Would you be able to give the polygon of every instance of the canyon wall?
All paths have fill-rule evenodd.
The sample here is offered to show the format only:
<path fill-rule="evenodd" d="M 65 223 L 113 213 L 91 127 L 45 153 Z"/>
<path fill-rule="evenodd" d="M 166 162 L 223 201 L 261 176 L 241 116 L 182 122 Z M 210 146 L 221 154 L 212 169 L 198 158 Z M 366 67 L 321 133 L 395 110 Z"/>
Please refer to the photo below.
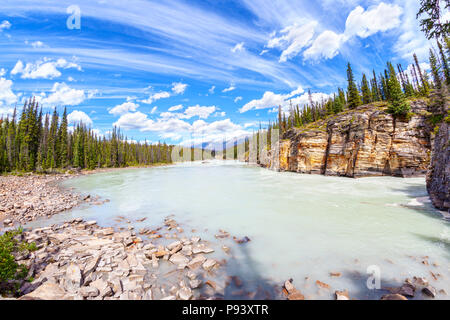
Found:
<path fill-rule="evenodd" d="M 448 122 L 449 116 L 450 98 L 447 97 L 442 113 L 448 117 L 441 123 L 438 131 L 432 142 L 432 157 L 427 177 L 427 188 L 433 203 L 438 209 L 445 210 L 450 210 L 450 145 L 449 141 L 450 135 L 450 127 Z"/>
<path fill-rule="evenodd" d="M 269 158 L 260 165 L 274 169 L 302 173 L 354 177 L 389 175 L 403 177 L 422 176 L 426 174 L 430 162 L 431 150 L 429 133 L 431 129 L 427 123 L 427 104 L 421 100 L 411 102 L 412 115 L 406 119 L 395 119 L 385 112 L 385 106 L 380 104 L 365 105 L 353 110 L 347 111 L 310 125 L 301 129 L 292 129 L 285 133 L 280 141 L 279 150 L 275 149 L 269 154 Z"/>

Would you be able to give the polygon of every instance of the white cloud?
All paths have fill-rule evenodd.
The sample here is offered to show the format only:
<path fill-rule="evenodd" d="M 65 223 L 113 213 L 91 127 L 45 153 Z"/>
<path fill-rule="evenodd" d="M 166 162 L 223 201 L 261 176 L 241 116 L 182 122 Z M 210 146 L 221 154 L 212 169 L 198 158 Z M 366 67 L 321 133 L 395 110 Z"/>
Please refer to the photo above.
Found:
<path fill-rule="evenodd" d="M 74 110 L 74 111 L 70 113 L 67 117 L 68 121 L 69 124 L 74 125 L 75 125 L 81 122 L 82 123 L 88 126 L 92 126 L 93 125 L 93 121 L 92 120 L 87 114 L 82 111 Z"/>
<path fill-rule="evenodd" d="M 168 109 L 169 112 L 177 111 L 182 109 L 183 107 L 184 106 L 180 104 L 180 105 L 173 106 Z"/>
<path fill-rule="evenodd" d="M 5 20 L 0 24 L 0 32 L 4 31 L 2 30 L 10 29 L 11 25 L 11 23 L 9 21 Z"/>
<path fill-rule="evenodd" d="M 287 104 L 287 100 L 292 98 L 304 92 L 303 88 L 299 87 L 297 89 L 288 94 L 276 94 L 270 91 L 265 92 L 262 98 L 253 100 L 248 103 L 241 108 L 239 112 L 243 113 L 253 109 L 265 109 L 269 108 L 278 107 L 279 105 L 283 106 Z"/>
<path fill-rule="evenodd" d="M 141 112 L 137 112 L 133 113 L 127 113 L 121 116 L 113 125 L 122 128 L 126 130 L 139 129 L 143 129 L 153 122 L 152 120 L 148 119 L 147 115 Z"/>
<path fill-rule="evenodd" d="M 421 4 L 415 0 L 404 0 L 403 8 L 404 12 L 401 23 L 397 29 L 402 33 L 395 43 L 393 49 L 401 58 L 409 60 L 412 58 L 413 53 L 416 53 L 420 61 L 424 60 L 428 60 L 429 51 L 432 42 L 430 42 L 422 31 L 418 21 L 416 18 L 416 14 Z"/>
<path fill-rule="evenodd" d="M 75 68 L 80 71 L 82 70 L 80 66 L 73 62 L 69 62 L 64 59 L 60 59 L 53 61 L 47 58 L 43 58 L 45 59 L 40 60 L 35 63 L 28 63 L 24 66 L 23 62 L 19 59 L 12 71 L 11 72 L 11 75 L 21 74 L 21 79 L 37 79 L 41 78 L 46 79 L 52 79 L 60 77 L 62 73 L 57 69 L 60 68 L 67 69 L 71 68 Z"/>
<path fill-rule="evenodd" d="M 179 83 L 173 83 L 172 86 L 172 91 L 176 94 L 183 94 L 185 91 L 188 85 L 187 84 Z"/>
<path fill-rule="evenodd" d="M 237 44 L 231 49 L 231 52 L 236 53 L 236 52 L 240 52 L 246 49 L 244 49 L 244 44 L 246 43 L 242 42 Z"/>
<path fill-rule="evenodd" d="M 365 11 L 361 6 L 356 7 L 349 15 L 346 22 L 345 37 L 351 37 L 356 35 L 362 38 L 366 38 L 378 32 L 383 32 L 398 27 L 400 24 L 400 17 L 404 11 L 399 5 L 388 4 L 382 2 L 377 7 L 373 7 Z"/>
<path fill-rule="evenodd" d="M 207 91 L 211 94 L 214 94 L 215 90 L 215 88 L 217 87 L 213 86 Z"/>
<path fill-rule="evenodd" d="M 9 106 L 7 107 L 11 107 L 11 104 L 13 104 L 17 102 L 17 96 L 13 93 L 12 88 L 13 82 L 10 80 L 5 79 L 0 77 L 0 106 L 7 105 Z"/>
<path fill-rule="evenodd" d="M 339 53 L 339 49 L 343 41 L 343 36 L 339 35 L 332 31 L 328 30 L 320 34 L 314 41 L 311 47 L 308 48 L 304 53 L 304 58 L 307 59 L 319 60 L 320 58 L 330 59 L 334 57 Z"/>
<path fill-rule="evenodd" d="M 224 93 L 232 91 L 236 89 L 235 85 L 233 84 L 231 84 L 230 87 L 226 88 L 223 90 L 221 91 Z"/>
<path fill-rule="evenodd" d="M 44 97 L 41 101 L 43 105 L 50 106 L 57 106 L 72 105 L 72 106 L 81 104 L 86 98 L 90 98 L 94 95 L 96 91 L 88 91 L 87 96 L 84 90 L 79 90 L 71 88 L 65 83 L 60 83 L 56 82 L 51 90 L 52 93 L 47 97 Z"/>
<path fill-rule="evenodd" d="M 120 115 L 127 113 L 131 111 L 136 111 L 136 110 L 139 106 L 138 104 L 131 102 L 125 102 L 125 103 L 118 105 L 117 105 L 109 111 L 109 113 L 117 116 Z"/>
<path fill-rule="evenodd" d="M 244 98 L 240 96 L 239 96 L 235 98 L 234 101 L 236 104 L 239 100 L 240 101 Z"/>
<path fill-rule="evenodd" d="M 153 114 L 157 113 L 156 112 L 158 107 L 156 106 L 154 106 L 151 111 L 150 113 Z"/>
<path fill-rule="evenodd" d="M 40 41 L 34 41 L 36 42 L 32 42 L 31 45 L 33 48 L 39 48 L 44 47 L 44 43 Z"/>
<path fill-rule="evenodd" d="M 7 70 L 3 68 L 1 68 L 0 71 L 0 77 L 2 77 L 6 74 Z"/>
<path fill-rule="evenodd" d="M 217 117 L 224 117 L 226 116 L 226 112 L 222 111 L 223 112 L 217 112 L 212 116 Z"/>
<path fill-rule="evenodd" d="M 205 106 L 195 105 L 197 106 L 193 106 L 189 107 L 185 110 L 183 118 L 189 119 L 193 117 L 197 116 L 202 119 L 206 119 L 213 113 L 218 109 L 214 106 Z"/>
<path fill-rule="evenodd" d="M 140 102 L 147 104 L 151 104 L 157 100 L 170 98 L 173 95 L 169 92 L 165 91 L 160 91 L 162 92 L 155 93 L 150 95 L 148 99 L 143 100 Z M 179 83 L 172 83 L 172 89 L 171 89 L 173 94 L 184 94 L 185 91 L 188 85 L 187 84 Z"/>
<path fill-rule="evenodd" d="M 318 24 L 317 21 L 312 21 L 302 25 L 295 24 L 285 28 L 279 32 L 283 35 L 276 37 L 272 37 L 267 44 L 267 48 L 278 48 L 283 50 L 279 60 L 279 62 L 285 62 L 289 59 L 294 57 L 304 48 L 308 46 L 311 42 Z"/>
<path fill-rule="evenodd" d="M 269 50 L 265 49 L 261 51 L 259 55 L 261 56 L 268 52 L 268 51 Z"/>
<path fill-rule="evenodd" d="M 169 92 L 164 91 L 157 93 L 150 95 L 148 99 L 140 101 L 143 103 L 148 104 L 152 104 L 153 102 L 161 99 L 170 98 L 171 94 Z"/>

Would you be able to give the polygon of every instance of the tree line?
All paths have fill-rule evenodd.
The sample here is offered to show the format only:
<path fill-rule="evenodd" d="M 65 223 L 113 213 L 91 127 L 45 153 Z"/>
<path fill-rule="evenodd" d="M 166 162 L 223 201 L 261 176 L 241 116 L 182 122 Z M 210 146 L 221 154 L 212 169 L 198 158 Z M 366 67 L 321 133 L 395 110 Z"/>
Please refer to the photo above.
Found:
<path fill-rule="evenodd" d="M 114 127 L 110 134 L 106 136 L 100 136 L 81 122 L 73 127 L 69 127 L 66 107 L 61 117 L 55 108 L 52 114 L 48 113 L 43 114 L 43 110 L 35 100 L 31 98 L 24 103 L 20 118 L 15 108 L 11 119 L 8 117 L 0 119 L 0 172 L 23 171 L 31 171 L 44 172 L 70 168 L 91 169 L 107 167 L 121 167 L 143 165 L 149 165 L 159 163 L 170 163 L 172 146 L 163 143 L 153 144 L 132 142 L 125 137 L 118 128 Z"/>
<path fill-rule="evenodd" d="M 308 124 L 341 112 L 354 109 L 360 106 L 376 102 L 387 102 L 387 112 L 396 117 L 405 117 L 411 112 L 408 100 L 412 98 L 429 97 L 431 92 L 440 92 L 450 86 L 450 37 L 445 37 L 442 43 L 437 39 L 437 49 L 430 49 L 429 56 L 431 71 L 431 77 L 420 65 L 416 54 L 412 55 L 414 61 L 409 70 L 405 70 L 401 64 L 394 66 L 391 62 L 387 62 L 385 70 L 378 75 L 373 71 L 370 79 L 363 72 L 361 81 L 357 84 L 350 62 L 347 66 L 347 90 L 339 88 L 332 98 L 315 103 L 309 90 L 309 103 L 302 107 L 290 105 L 288 116 L 279 105 L 278 118 L 274 123 L 269 125 L 269 129 L 279 129 L 284 132 L 294 127 L 300 128 Z"/>

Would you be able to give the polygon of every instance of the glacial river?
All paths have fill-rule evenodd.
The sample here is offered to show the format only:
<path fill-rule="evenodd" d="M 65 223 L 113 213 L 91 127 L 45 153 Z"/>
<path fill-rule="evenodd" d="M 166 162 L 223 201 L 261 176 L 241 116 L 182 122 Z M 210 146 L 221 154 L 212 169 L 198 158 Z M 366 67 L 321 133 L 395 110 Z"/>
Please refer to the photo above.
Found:
<path fill-rule="evenodd" d="M 349 289 L 350 298 L 375 299 L 388 292 L 380 290 L 370 290 L 367 286 L 368 270 L 379 270 L 381 287 L 399 286 L 406 278 L 425 276 L 437 290 L 443 289 L 450 295 L 450 225 L 428 201 L 424 178 L 405 179 L 389 177 L 354 179 L 290 173 L 279 173 L 242 163 L 213 161 L 208 163 L 192 163 L 146 169 L 127 169 L 79 177 L 65 181 L 63 186 L 85 194 L 98 195 L 111 201 L 100 206 L 82 206 L 47 220 L 34 222 L 30 225 L 40 225 L 60 222 L 75 217 L 95 220 L 102 226 L 127 227 L 126 223 L 116 221 L 117 216 L 123 216 L 137 229 L 162 225 L 165 217 L 172 214 L 188 236 L 194 228 L 195 234 L 214 242 L 216 251 L 213 255 L 218 259 L 227 259 L 226 272 L 230 275 L 239 275 L 249 288 L 279 286 L 286 280 L 292 278 L 295 286 L 309 299 L 331 299 L 335 290 Z M 222 229 L 232 234 L 229 239 L 218 240 L 213 236 Z M 231 236 L 240 238 L 247 236 L 252 240 L 245 244 L 236 244 Z M 317 289 L 316 279 L 331 286 L 331 290 Z M 220 249 L 223 243 L 231 248 L 232 259 Z M 450 297 L 441 293 L 436 298 L 446 299 Z M 232 294 L 226 294 L 226 298 L 234 298 Z M 147 216 L 144 222 L 136 221 Z M 341 273 L 338 277 L 329 273 Z"/>

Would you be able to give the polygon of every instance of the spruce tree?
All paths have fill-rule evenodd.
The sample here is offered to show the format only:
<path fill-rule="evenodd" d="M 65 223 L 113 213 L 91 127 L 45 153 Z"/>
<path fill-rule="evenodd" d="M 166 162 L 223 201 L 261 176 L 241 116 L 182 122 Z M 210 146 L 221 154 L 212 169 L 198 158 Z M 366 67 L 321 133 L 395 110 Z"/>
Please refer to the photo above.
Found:
<path fill-rule="evenodd" d="M 410 107 L 406 100 L 399 81 L 398 81 L 396 73 L 394 68 L 392 64 L 388 63 L 389 74 L 389 78 L 387 82 L 388 89 L 389 93 L 389 100 L 388 113 L 392 114 L 395 117 L 405 116 L 410 112 Z"/>
<path fill-rule="evenodd" d="M 64 110 L 58 135 L 59 145 L 58 144 L 59 150 L 59 165 L 63 168 L 67 167 L 68 163 L 68 143 L 67 134 L 68 126 L 67 111 L 65 107 Z"/>
<path fill-rule="evenodd" d="M 362 100 L 363 104 L 368 104 L 372 101 L 371 97 L 371 93 L 367 79 L 365 74 L 363 74 L 361 86 L 362 96 Z"/>
<path fill-rule="evenodd" d="M 361 105 L 361 100 L 357 87 L 355 83 L 353 72 L 350 63 L 348 63 L 347 75 L 348 81 L 348 87 L 347 94 L 348 98 L 347 100 L 348 106 L 350 109 L 354 109 L 359 106 Z"/>
<path fill-rule="evenodd" d="M 449 62 L 447 57 L 444 52 L 444 50 L 442 45 L 438 40 L 437 42 L 438 46 L 440 55 L 445 78 L 445 82 L 447 86 L 450 86 L 450 73 Z"/>
<path fill-rule="evenodd" d="M 430 49 L 429 52 L 429 59 L 432 72 L 433 80 L 434 84 L 436 89 L 440 90 L 442 88 L 442 84 L 441 79 L 439 72 L 439 68 L 438 64 L 437 59 L 432 49 Z"/>

